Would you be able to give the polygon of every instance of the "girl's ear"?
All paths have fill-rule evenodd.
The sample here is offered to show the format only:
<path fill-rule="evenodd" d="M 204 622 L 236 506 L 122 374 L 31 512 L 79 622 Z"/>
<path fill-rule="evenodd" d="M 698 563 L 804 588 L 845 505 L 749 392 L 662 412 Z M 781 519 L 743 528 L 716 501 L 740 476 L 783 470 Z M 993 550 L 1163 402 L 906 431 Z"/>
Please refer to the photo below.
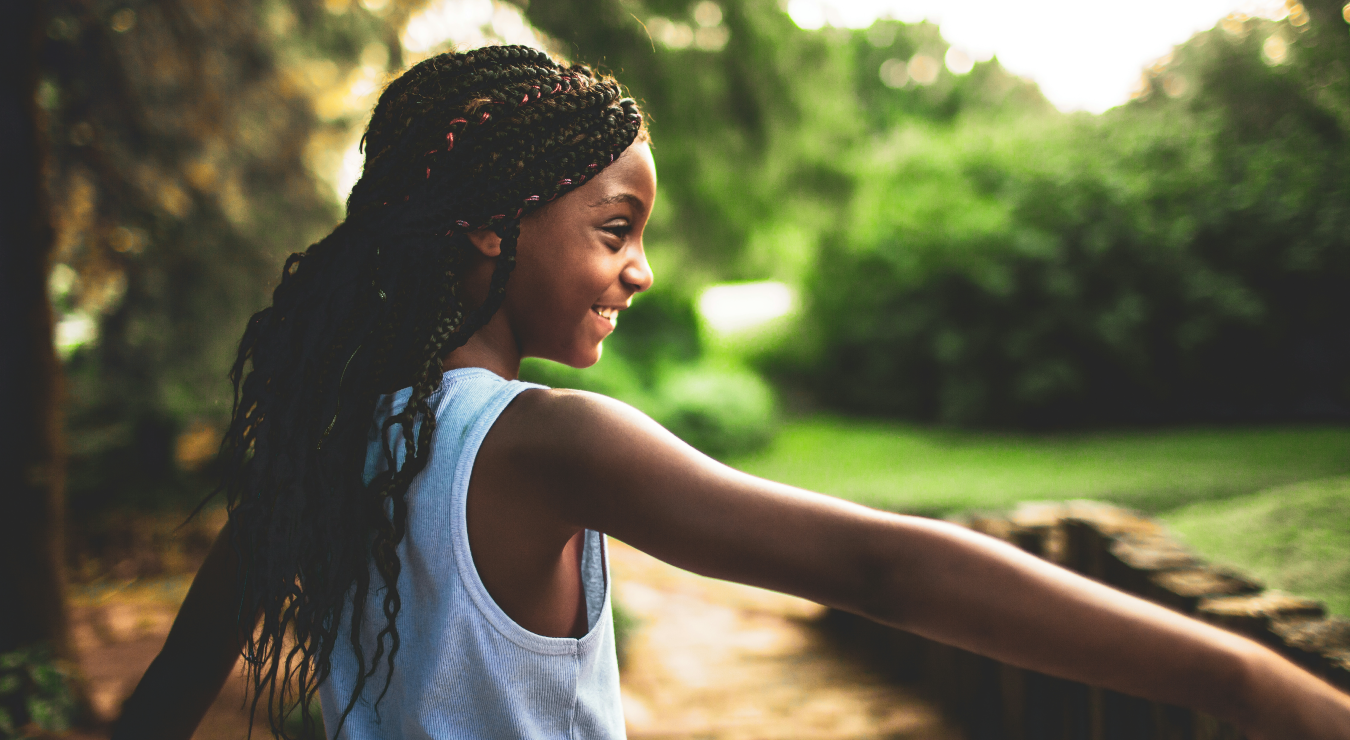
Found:
<path fill-rule="evenodd" d="M 490 228 L 484 228 L 475 231 L 469 232 L 467 236 L 476 249 L 486 257 L 495 258 L 501 254 L 501 238 Z"/>

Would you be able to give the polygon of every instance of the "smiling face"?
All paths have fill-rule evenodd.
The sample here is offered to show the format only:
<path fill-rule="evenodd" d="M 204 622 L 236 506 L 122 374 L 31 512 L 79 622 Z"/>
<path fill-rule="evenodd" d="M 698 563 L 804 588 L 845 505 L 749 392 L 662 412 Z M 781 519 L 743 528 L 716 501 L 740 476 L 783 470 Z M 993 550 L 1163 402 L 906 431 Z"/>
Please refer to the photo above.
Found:
<path fill-rule="evenodd" d="M 505 300 L 499 313 L 510 328 L 520 355 L 549 359 L 575 367 L 588 367 L 600 359 L 602 340 L 615 328 L 619 312 L 630 305 L 633 295 L 650 287 L 653 277 L 643 250 L 642 237 L 656 194 L 656 172 L 648 143 L 636 142 L 592 180 L 521 220 L 516 266 L 506 286 Z"/>

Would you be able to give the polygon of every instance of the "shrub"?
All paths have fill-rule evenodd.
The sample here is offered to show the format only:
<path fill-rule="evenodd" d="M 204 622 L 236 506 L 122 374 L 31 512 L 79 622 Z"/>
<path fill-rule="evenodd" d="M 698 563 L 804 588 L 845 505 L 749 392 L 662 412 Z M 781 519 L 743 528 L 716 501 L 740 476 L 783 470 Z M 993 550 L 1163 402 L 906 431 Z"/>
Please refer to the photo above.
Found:
<path fill-rule="evenodd" d="M 581 370 L 538 359 L 526 359 L 521 368 L 521 378 L 546 385 L 601 393 L 625 402 L 643 411 L 689 444 L 711 456 L 721 458 L 759 449 L 773 439 L 777 415 L 776 398 L 767 383 L 757 374 L 733 361 L 715 362 L 709 359 L 700 337 L 692 295 L 666 289 L 641 296 L 620 319 L 621 329 L 608 340 L 600 361 L 591 368 Z"/>
<path fill-rule="evenodd" d="M 772 441 L 776 425 L 776 407 L 772 391 L 761 377 L 747 369 L 704 365 L 677 366 L 665 372 L 658 383 L 649 413 L 660 423 L 688 443 L 712 457 L 724 458 L 757 450 Z"/>
<path fill-rule="evenodd" d="M 1252 62 L 1269 27 L 1258 25 L 1241 39 L 1213 31 L 1177 55 L 1201 92 L 1178 101 L 1160 95 L 1099 117 L 1066 117 L 1057 124 L 1037 120 L 1036 128 L 968 123 L 952 129 L 909 128 L 870 148 L 858 161 L 859 183 L 843 228 L 827 241 L 806 288 L 812 352 L 795 364 L 822 397 L 848 409 L 954 423 L 1035 426 L 1100 423 L 1291 418 L 1344 418 L 1350 414 L 1350 161 L 1337 119 L 1310 102 L 1317 93 L 1290 71 Z M 1249 77 L 1278 116 L 1265 109 L 1253 113 L 1206 90 L 1238 72 Z"/>

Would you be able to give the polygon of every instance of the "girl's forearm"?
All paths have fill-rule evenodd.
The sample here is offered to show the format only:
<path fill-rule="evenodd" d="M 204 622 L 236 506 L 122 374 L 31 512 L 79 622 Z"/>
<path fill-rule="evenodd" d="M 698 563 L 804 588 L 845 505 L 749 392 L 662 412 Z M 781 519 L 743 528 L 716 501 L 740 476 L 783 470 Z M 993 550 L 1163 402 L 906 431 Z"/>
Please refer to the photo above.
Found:
<path fill-rule="evenodd" d="M 123 706 L 121 715 L 113 727 L 112 740 L 187 739 L 191 736 L 218 694 L 238 660 L 241 644 L 237 615 L 240 602 L 236 561 L 228 524 L 218 536 L 206 560 L 198 572 L 161 651 Z"/>
<path fill-rule="evenodd" d="M 191 737 L 221 689 L 230 671 L 208 675 L 199 666 L 185 665 L 162 652 L 150 666 L 132 694 L 123 705 L 121 715 L 112 729 L 112 740 L 186 740 Z"/>
<path fill-rule="evenodd" d="M 1249 728 L 1263 727 L 1268 717 L 1300 702 L 1323 701 L 1332 717 L 1340 711 L 1346 737 L 1350 737 L 1350 699 L 1256 643 L 1069 572 L 1001 542 L 951 524 L 903 517 L 893 524 L 901 530 L 876 549 L 874 556 L 895 566 L 875 568 L 881 579 L 873 593 L 886 594 L 859 609 L 869 616 L 919 634 L 1012 664 L 1158 701 L 1192 707 Z"/>

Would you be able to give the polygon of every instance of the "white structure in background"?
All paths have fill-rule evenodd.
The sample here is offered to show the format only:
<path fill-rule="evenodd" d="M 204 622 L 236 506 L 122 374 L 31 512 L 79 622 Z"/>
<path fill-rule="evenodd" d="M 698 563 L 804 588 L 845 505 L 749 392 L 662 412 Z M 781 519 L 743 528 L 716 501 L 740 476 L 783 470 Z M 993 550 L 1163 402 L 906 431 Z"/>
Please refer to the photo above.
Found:
<path fill-rule="evenodd" d="M 751 329 L 790 313 L 796 305 L 796 298 L 791 288 L 784 283 L 773 281 L 715 285 L 704 290 L 698 300 L 698 312 L 717 333 L 728 334 Z"/>
<path fill-rule="evenodd" d="M 1283 0 L 1139 0 L 1129 3 L 1088 0 L 788 0 L 786 8 L 799 27 L 812 30 L 826 26 L 866 29 L 879 18 L 893 18 L 910 24 L 925 20 L 938 24 L 944 39 L 959 51 L 945 59 L 947 68 L 957 75 L 969 70 L 968 64 L 997 56 L 1006 69 L 1035 81 L 1049 100 L 1061 109 L 1100 112 L 1128 101 L 1139 82 L 1142 69 L 1168 54 L 1174 46 L 1232 14 L 1279 19 L 1288 15 Z M 910 59 L 908 71 L 894 63 L 881 72 L 883 82 L 896 88 L 911 79 L 923 84 Z"/>
<path fill-rule="evenodd" d="M 453 47 L 460 50 L 492 44 L 519 44 L 544 48 L 542 41 L 526 22 L 518 8 L 508 3 L 491 0 L 437 0 L 411 17 L 400 38 L 410 65 Z"/>

